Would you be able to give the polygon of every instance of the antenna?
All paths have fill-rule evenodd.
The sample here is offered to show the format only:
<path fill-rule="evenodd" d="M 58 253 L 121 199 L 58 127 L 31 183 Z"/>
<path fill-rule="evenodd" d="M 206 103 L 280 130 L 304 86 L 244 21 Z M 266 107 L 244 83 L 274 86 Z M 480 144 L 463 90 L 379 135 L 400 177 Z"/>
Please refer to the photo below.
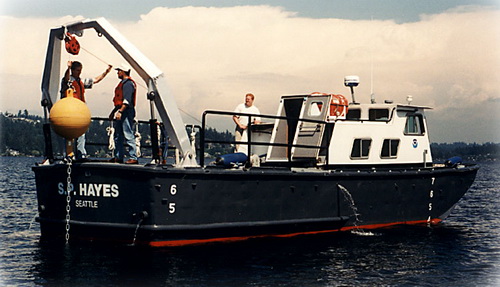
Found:
<path fill-rule="evenodd" d="M 370 86 L 370 91 L 371 103 L 374 104 L 376 103 L 375 99 L 375 95 L 373 89 L 373 71 L 374 67 L 373 60 L 373 46 L 375 45 L 371 45 L 370 53 L 371 59 L 371 65 Z M 371 17 L 371 21 L 373 24 L 373 14 Z"/>
<path fill-rule="evenodd" d="M 354 87 L 357 87 L 359 84 L 359 77 L 355 75 L 351 75 L 353 76 L 345 76 L 344 80 L 344 84 L 346 87 L 350 87 L 352 99 L 352 103 L 355 104 L 359 104 L 355 101 L 354 92 Z"/>
<path fill-rule="evenodd" d="M 373 54 L 372 52 L 371 59 L 371 66 L 370 85 L 370 91 L 371 103 L 374 104 L 376 103 L 375 99 L 375 95 L 373 91 Z"/>

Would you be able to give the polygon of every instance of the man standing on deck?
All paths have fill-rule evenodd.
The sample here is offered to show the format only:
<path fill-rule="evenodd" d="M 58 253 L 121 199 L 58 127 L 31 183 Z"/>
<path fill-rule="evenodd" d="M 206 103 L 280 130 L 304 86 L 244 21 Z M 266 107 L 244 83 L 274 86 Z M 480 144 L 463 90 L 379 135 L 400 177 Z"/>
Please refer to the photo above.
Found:
<path fill-rule="evenodd" d="M 93 85 L 98 83 L 105 78 L 112 68 L 112 65 L 108 65 L 108 68 L 100 75 L 94 78 L 86 78 L 82 80 L 80 77 L 83 67 L 81 63 L 77 61 L 67 61 L 67 69 L 61 83 L 61 98 L 65 98 L 68 89 L 73 89 L 73 93 L 74 97 L 84 102 L 85 102 L 85 89 L 91 89 Z M 83 159 L 87 158 L 87 153 L 85 147 L 85 133 L 77 139 L 76 144 L 77 144 L 76 159 Z"/>
<path fill-rule="evenodd" d="M 116 119 L 115 144 L 115 157 L 110 161 L 112 162 L 123 163 L 125 149 L 124 146 L 124 141 L 128 148 L 129 159 L 124 163 L 129 164 L 138 164 L 136 150 L 135 137 L 133 127 L 136 110 L 135 112 L 136 98 L 136 84 L 130 76 L 131 68 L 123 63 L 120 67 L 116 68 L 118 77 L 121 81 L 115 89 L 115 94 L 113 99 L 114 107 L 109 116 L 110 120 Z"/>
<path fill-rule="evenodd" d="M 232 120 L 236 123 L 235 134 L 235 141 L 247 141 L 248 139 L 247 133 L 248 133 L 247 129 L 248 125 L 248 116 L 242 115 L 234 115 Z M 245 97 L 245 102 L 238 105 L 234 112 L 238 113 L 242 113 L 259 115 L 260 113 L 259 109 L 255 106 L 253 104 L 255 98 L 253 94 L 249 93 Z M 242 152 L 246 154 L 248 153 L 247 149 L 247 145 L 243 144 L 236 144 L 236 152 Z M 252 124 L 257 124 L 261 121 L 260 117 L 251 117 Z"/>

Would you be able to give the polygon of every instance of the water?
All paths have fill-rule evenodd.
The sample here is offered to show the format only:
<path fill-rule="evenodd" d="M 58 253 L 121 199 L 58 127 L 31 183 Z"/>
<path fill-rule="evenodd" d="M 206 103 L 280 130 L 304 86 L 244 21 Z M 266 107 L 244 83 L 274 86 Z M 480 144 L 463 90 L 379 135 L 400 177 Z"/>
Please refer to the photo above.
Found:
<path fill-rule="evenodd" d="M 359 215 L 357 208 L 357 207 L 351 194 L 345 187 L 337 183 L 337 187 L 341 190 L 344 197 L 347 201 L 349 204 L 352 211 L 352 215 L 354 216 L 355 220 L 353 224 L 355 228 L 352 230 L 350 232 L 356 235 L 363 236 L 375 236 L 376 234 L 370 231 L 366 231 L 358 227 L 360 222 L 362 222 L 363 221 L 359 219 Z"/>
<path fill-rule="evenodd" d="M 48 244 L 39 241 L 40 232 L 38 223 L 33 223 L 37 208 L 33 173 L 30 168 L 37 158 L 0 158 L 0 211 L 1 217 L 0 286 L 274 286 L 495 286 L 500 286 L 500 218 L 499 203 L 500 163 L 484 163 L 472 188 L 445 223 L 437 227 L 409 227 L 393 229 L 377 230 L 373 236 L 348 233 L 288 238 L 251 240 L 243 242 L 172 249 L 155 249 L 132 246 L 107 246 L 92 244 L 72 246 Z"/>

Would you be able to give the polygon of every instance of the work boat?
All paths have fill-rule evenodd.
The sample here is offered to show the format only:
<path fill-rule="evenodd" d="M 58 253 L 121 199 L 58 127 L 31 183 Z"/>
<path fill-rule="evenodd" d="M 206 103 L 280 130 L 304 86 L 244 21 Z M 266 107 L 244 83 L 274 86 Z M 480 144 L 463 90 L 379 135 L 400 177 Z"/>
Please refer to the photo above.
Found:
<path fill-rule="evenodd" d="M 354 76 L 345 77 L 344 84 L 351 90 L 351 103 L 343 96 L 331 93 L 314 93 L 281 96 L 277 114 L 260 116 L 261 124 L 249 124 L 247 137 L 240 141 L 230 140 L 224 144 L 238 144 L 246 148 L 246 152 L 220 155 L 216 160 L 204 161 L 208 145 L 221 144 L 220 140 L 205 137 L 210 119 L 231 118 L 236 112 L 218 111 L 204 111 L 198 134 L 187 130 L 173 96 L 169 94 L 163 73 L 103 18 L 87 20 L 51 29 L 42 82 L 42 103 L 45 113 L 44 131 L 46 147 L 45 161 L 34 167 L 42 239 L 60 239 L 70 243 L 83 240 L 152 246 L 177 246 L 270 237 L 285 237 L 308 235 L 313 241 L 315 234 L 379 228 L 402 225 L 436 225 L 447 217 L 474 181 L 478 169 L 477 165 L 463 163 L 456 157 L 441 163 L 433 163 L 425 114 L 429 107 L 389 102 L 364 104 L 356 102 L 353 91 L 360 81 Z M 133 165 L 113 163 L 97 159 L 73 160 L 70 151 L 55 157 L 52 147 L 53 130 L 65 129 L 65 117 L 55 117 L 58 102 L 61 56 L 64 45 L 83 35 L 88 28 L 111 43 L 140 77 L 148 90 L 146 96 L 151 105 L 150 132 L 152 155 L 145 163 Z M 174 163 L 166 163 L 159 149 L 162 135 L 158 131 L 158 121 L 165 130 L 178 155 Z M 59 132 L 70 142 L 82 133 L 68 135 Z M 250 114 L 236 114 L 251 118 Z"/>

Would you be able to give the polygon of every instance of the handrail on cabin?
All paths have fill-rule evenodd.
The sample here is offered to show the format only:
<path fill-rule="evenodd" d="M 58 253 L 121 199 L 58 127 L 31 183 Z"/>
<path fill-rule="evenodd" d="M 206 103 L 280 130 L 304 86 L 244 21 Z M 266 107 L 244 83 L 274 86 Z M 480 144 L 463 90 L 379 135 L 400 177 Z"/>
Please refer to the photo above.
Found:
<path fill-rule="evenodd" d="M 291 148 L 294 147 L 314 149 L 324 148 L 320 145 L 308 145 L 294 144 L 289 142 L 287 143 L 270 143 L 272 142 L 265 143 L 259 142 L 255 142 L 251 140 L 251 133 L 248 133 L 248 141 L 229 141 L 209 140 L 205 139 L 206 119 L 208 115 L 244 116 L 248 116 L 248 125 L 247 129 L 251 129 L 252 125 L 251 121 L 251 117 L 257 116 L 263 118 L 274 119 L 291 120 L 299 122 L 308 122 L 326 125 L 328 123 L 325 121 L 299 118 L 280 116 L 273 115 L 253 114 L 233 112 L 212 110 L 206 110 L 202 116 L 202 124 L 200 132 L 200 166 L 204 168 L 204 159 L 205 145 L 206 143 L 241 144 L 247 144 L 249 152 L 251 149 L 252 145 L 277 146 L 288 147 L 287 158 L 289 163 L 291 160 Z M 328 160 L 328 148 L 327 153 L 326 159 Z"/>

